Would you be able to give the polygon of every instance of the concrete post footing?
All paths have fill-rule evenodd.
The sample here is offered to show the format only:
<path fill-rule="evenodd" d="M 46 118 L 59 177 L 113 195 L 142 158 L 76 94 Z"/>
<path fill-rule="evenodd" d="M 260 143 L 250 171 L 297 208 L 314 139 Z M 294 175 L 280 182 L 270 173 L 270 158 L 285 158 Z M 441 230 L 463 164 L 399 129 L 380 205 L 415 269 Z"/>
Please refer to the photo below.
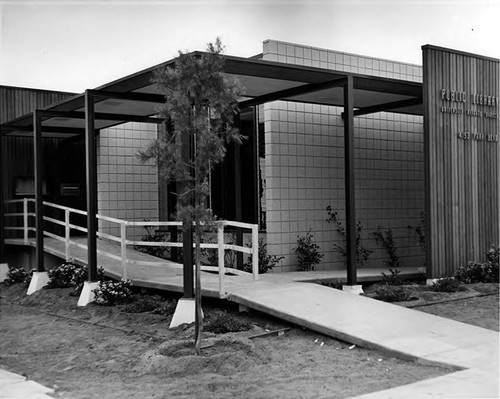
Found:
<path fill-rule="evenodd" d="M 78 301 L 77 306 L 85 306 L 91 302 L 94 302 L 95 298 L 95 295 L 93 291 L 94 290 L 98 288 L 99 284 L 98 282 L 93 282 L 85 281 L 84 284 L 83 288 Z"/>
<path fill-rule="evenodd" d="M 48 272 L 33 272 L 33 274 L 27 291 L 27 295 L 30 295 L 37 291 L 41 289 L 48 284 L 49 281 Z"/>
<path fill-rule="evenodd" d="M 8 277 L 8 274 L 9 268 L 7 263 L 0 263 L 0 282 L 1 282 L 5 281 Z"/>
<path fill-rule="evenodd" d="M 195 322 L 195 311 L 196 307 L 194 298 L 182 298 L 178 301 L 175 312 L 171 321 L 169 328 L 174 328 L 182 324 L 190 324 Z"/>
<path fill-rule="evenodd" d="M 343 285 L 342 288 L 343 292 L 344 291 L 352 294 L 359 295 L 365 292 L 363 290 L 362 288 L 362 285 L 353 285 L 351 286 L 347 285 Z"/>

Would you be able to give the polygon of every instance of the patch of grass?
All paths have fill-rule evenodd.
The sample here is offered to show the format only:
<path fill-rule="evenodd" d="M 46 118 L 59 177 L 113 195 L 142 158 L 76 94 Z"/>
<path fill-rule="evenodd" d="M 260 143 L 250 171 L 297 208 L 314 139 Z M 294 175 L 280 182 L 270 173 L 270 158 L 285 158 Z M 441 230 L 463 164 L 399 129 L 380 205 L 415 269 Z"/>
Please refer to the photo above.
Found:
<path fill-rule="evenodd" d="M 122 305 L 121 310 L 128 313 L 139 313 L 152 312 L 163 304 L 163 300 L 160 296 L 154 295 L 155 296 L 147 295 L 134 295 L 131 302 L 126 304 Z"/>
<path fill-rule="evenodd" d="M 222 334 L 232 332 L 238 332 L 250 330 L 252 327 L 251 323 L 244 319 L 235 315 L 229 313 L 225 311 L 219 310 L 215 310 L 207 313 L 206 318 L 204 324 L 204 331 L 211 332 L 218 334 Z"/>
<path fill-rule="evenodd" d="M 385 284 L 377 288 L 375 292 L 375 299 L 387 302 L 400 302 L 412 300 L 413 298 L 409 290 L 404 287 Z"/>
<path fill-rule="evenodd" d="M 121 305 L 121 311 L 128 313 L 144 313 L 149 312 L 153 314 L 164 316 L 169 316 L 174 314 L 176 307 L 177 301 L 173 300 L 166 300 L 158 295 L 141 295 L 137 294 L 132 297 L 131 302 Z"/>

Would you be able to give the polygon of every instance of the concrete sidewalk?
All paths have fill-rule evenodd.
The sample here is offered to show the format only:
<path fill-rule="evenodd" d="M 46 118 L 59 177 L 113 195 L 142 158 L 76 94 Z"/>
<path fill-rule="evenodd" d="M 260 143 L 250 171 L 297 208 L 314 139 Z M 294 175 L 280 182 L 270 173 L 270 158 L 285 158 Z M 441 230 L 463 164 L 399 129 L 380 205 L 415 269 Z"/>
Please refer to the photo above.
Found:
<path fill-rule="evenodd" d="M 4 370 L 0 369 L 0 399 L 54 399 L 50 395 L 54 394 L 54 390 L 46 387 L 34 381 L 25 379 L 26 377 Z"/>
<path fill-rule="evenodd" d="M 338 339 L 365 347 L 386 351 L 406 359 L 412 359 L 425 364 L 443 365 L 461 370 L 441 377 L 418 382 L 384 391 L 361 396 L 360 398 L 409 398 L 499 398 L 499 334 L 493 331 L 414 310 L 310 283 L 290 283 L 264 287 L 262 282 L 233 293 L 230 298 L 234 301 Z"/>

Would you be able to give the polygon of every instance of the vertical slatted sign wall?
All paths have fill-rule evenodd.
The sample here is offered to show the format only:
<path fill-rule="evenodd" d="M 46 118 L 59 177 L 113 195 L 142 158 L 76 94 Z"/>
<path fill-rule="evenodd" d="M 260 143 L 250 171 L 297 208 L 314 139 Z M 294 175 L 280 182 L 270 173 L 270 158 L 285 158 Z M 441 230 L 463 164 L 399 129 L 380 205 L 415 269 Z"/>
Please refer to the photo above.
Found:
<path fill-rule="evenodd" d="M 499 124 L 500 78 L 500 60 L 427 45 L 423 46 L 424 90 L 424 132 L 426 175 L 427 278 L 436 278 L 453 274 L 456 269 L 471 260 L 484 260 L 486 250 L 492 245 L 499 245 L 500 227 L 500 140 Z"/>

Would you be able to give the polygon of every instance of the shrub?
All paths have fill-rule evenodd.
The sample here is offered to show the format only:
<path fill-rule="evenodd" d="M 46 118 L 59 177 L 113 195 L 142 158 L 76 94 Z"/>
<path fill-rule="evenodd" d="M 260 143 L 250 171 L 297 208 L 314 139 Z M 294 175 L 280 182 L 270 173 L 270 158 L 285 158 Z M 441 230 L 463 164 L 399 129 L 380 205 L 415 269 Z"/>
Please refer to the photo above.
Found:
<path fill-rule="evenodd" d="M 49 282 L 47 285 L 48 288 L 63 288 L 74 287 L 78 290 L 81 289 L 84 283 L 88 278 L 88 267 L 84 265 L 79 265 L 68 262 L 60 265 L 48 271 Z M 99 267 L 97 270 L 97 277 L 98 281 L 105 280 L 104 269 Z"/>
<path fill-rule="evenodd" d="M 82 284 L 85 280 L 86 271 L 84 266 L 79 265 L 68 262 L 69 263 L 64 263 L 48 271 L 49 281 L 47 285 L 48 288 L 59 288 L 76 287 Z"/>
<path fill-rule="evenodd" d="M 455 277 L 457 280 L 467 284 L 476 283 L 499 283 L 499 267 L 497 262 L 496 264 L 489 262 L 482 263 L 480 262 L 469 262 L 467 266 L 460 267 L 455 274 Z"/>
<path fill-rule="evenodd" d="M 500 245 L 497 247 L 496 247 L 492 245 L 486 254 L 487 260 L 489 262 L 497 265 L 499 264 L 500 252 Z"/>
<path fill-rule="evenodd" d="M 216 334 L 222 334 L 231 332 L 235 332 L 246 331 L 252 328 L 252 325 L 247 321 L 237 316 L 230 314 L 225 311 L 216 310 L 209 313 L 207 315 L 205 322 L 204 330 L 208 332 L 212 332 Z"/>
<path fill-rule="evenodd" d="M 285 257 L 274 255 L 269 255 L 267 252 L 267 245 L 261 237 L 258 241 L 258 262 L 259 274 L 263 274 L 270 270 L 278 264 Z M 252 266 L 253 258 L 251 253 L 247 260 L 243 265 L 243 270 L 249 273 L 252 273 Z M 247 247 L 251 247 L 251 239 L 246 245 Z"/>
<path fill-rule="evenodd" d="M 389 258 L 389 260 L 384 260 L 384 263 L 390 268 L 396 268 L 400 266 L 400 262 L 399 257 L 396 252 L 396 246 L 394 240 L 392 229 L 390 228 L 384 231 L 383 232 L 381 226 L 378 226 L 376 231 L 370 234 L 375 237 L 377 244 L 381 243 L 383 247 L 386 251 Z"/>
<path fill-rule="evenodd" d="M 383 277 L 383 282 L 387 285 L 403 285 L 405 281 L 403 277 L 400 276 L 401 271 L 397 269 L 393 269 L 389 268 L 390 275 L 387 275 L 387 274 L 383 272 L 381 273 Z"/>
<path fill-rule="evenodd" d="M 299 265 L 299 270 L 304 271 L 315 270 L 315 265 L 319 264 L 324 255 L 319 252 L 320 247 L 317 244 L 312 242 L 313 236 L 310 229 L 305 236 L 298 236 L 297 242 L 297 246 L 293 251 L 297 254 Z"/>
<path fill-rule="evenodd" d="M 217 266 L 218 264 L 218 249 L 209 249 L 205 248 L 201 249 L 201 253 L 202 257 L 208 265 Z M 236 261 L 236 252 L 232 250 L 224 250 L 224 266 L 230 268 L 235 267 Z M 203 235 L 202 240 L 205 243 L 215 243 L 216 241 L 215 237 L 211 235 Z M 225 242 L 227 244 L 236 244 L 236 238 L 234 234 L 230 232 L 229 236 Z"/>
<path fill-rule="evenodd" d="M 131 288 L 131 281 L 129 280 L 123 279 L 117 282 L 113 281 L 100 281 L 98 286 L 99 287 L 92 291 L 95 295 L 95 301 L 97 304 L 111 306 L 126 303 L 131 301 L 133 296 Z"/>
<path fill-rule="evenodd" d="M 426 230 L 425 217 L 425 213 L 421 211 L 420 218 L 420 223 L 418 226 L 414 226 L 408 225 L 408 228 L 416 233 L 418 240 L 419 245 L 425 255 L 426 251 Z"/>
<path fill-rule="evenodd" d="M 411 295 L 409 291 L 403 287 L 385 284 L 377 288 L 375 292 L 375 299 L 387 302 L 398 302 L 407 301 L 412 299 Z"/>
<path fill-rule="evenodd" d="M 161 258 L 166 259 L 171 259 L 171 251 L 170 247 L 150 246 L 142 245 L 138 245 L 133 248 L 137 251 Z M 169 235 L 166 233 L 156 233 L 151 226 L 145 226 L 146 233 L 141 239 L 141 241 L 148 242 L 168 242 Z"/>
<path fill-rule="evenodd" d="M 433 283 L 431 287 L 432 290 L 438 292 L 451 292 L 464 291 L 465 289 L 458 280 L 452 277 L 446 277 L 441 279 L 440 279 Z"/>
<path fill-rule="evenodd" d="M 459 267 L 454 276 L 459 281 L 467 284 L 474 283 L 499 283 L 499 259 L 500 247 L 491 246 L 486 254 L 487 262 L 470 262 L 465 266 Z"/>
<path fill-rule="evenodd" d="M 10 284 L 22 283 L 29 284 L 31 279 L 31 275 L 24 268 L 20 267 L 10 267 L 9 265 L 9 269 L 7 273 L 7 282 Z"/>
<path fill-rule="evenodd" d="M 152 310 L 152 313 L 155 314 L 163 316 L 169 316 L 174 314 L 176 309 L 177 303 L 177 301 L 173 300 L 169 300 L 161 304 L 156 308 Z"/>
<path fill-rule="evenodd" d="M 335 223 L 337 232 L 343 242 L 343 246 L 335 244 L 333 246 L 334 251 L 338 252 L 342 257 L 347 258 L 346 241 L 347 241 L 346 232 L 342 224 L 338 218 L 338 213 L 332 210 L 331 206 L 327 206 L 328 217 L 326 220 L 327 223 Z M 358 267 L 363 265 L 367 262 L 369 257 L 373 250 L 364 247 L 361 242 L 361 236 L 363 225 L 359 220 L 356 223 L 356 264 Z"/>

